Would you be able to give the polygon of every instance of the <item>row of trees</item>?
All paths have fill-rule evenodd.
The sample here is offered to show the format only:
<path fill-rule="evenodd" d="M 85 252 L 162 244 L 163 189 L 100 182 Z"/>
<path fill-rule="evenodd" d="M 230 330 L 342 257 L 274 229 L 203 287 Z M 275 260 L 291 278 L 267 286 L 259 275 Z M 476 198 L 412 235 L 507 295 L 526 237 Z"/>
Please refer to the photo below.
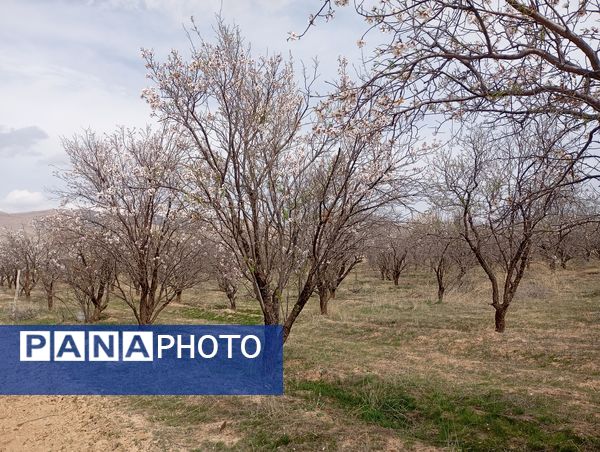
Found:
<path fill-rule="evenodd" d="M 29 229 L 5 231 L 0 242 L 0 285 L 15 288 L 17 271 L 21 269 L 20 292 L 27 298 L 38 284 L 46 294 L 48 309 L 52 310 L 56 298 L 62 302 L 68 297 L 77 302 L 87 323 L 97 321 L 108 305 L 111 294 L 129 304 L 139 324 L 145 322 L 140 313 L 150 309 L 154 314 L 146 323 L 152 323 L 163 308 L 175 299 L 180 301 L 182 292 L 207 279 L 213 279 L 229 300 L 231 309 L 236 308 L 236 297 L 242 276 L 235 266 L 232 252 L 199 224 L 188 224 L 187 230 L 180 230 L 164 243 L 159 263 L 148 267 L 149 282 L 147 292 L 143 293 L 144 282 L 131 269 L 147 262 L 138 260 L 147 246 L 129 249 L 104 228 L 108 220 L 95 212 L 66 210 L 34 222 Z M 334 298 L 338 287 L 358 264 L 364 261 L 384 280 L 389 280 L 398 286 L 401 275 L 408 268 L 431 272 L 437 284 L 437 299 L 441 304 L 448 289 L 462 286 L 464 275 L 480 264 L 465 238 L 463 219 L 457 217 L 449 218 L 438 210 L 405 221 L 379 216 L 371 219 L 368 233 L 358 238 L 330 261 L 323 271 L 317 274 L 316 290 L 322 314 L 328 314 L 328 302 Z M 531 243 L 531 257 L 547 263 L 551 269 L 564 268 L 571 259 L 600 258 L 600 236 L 592 204 L 579 193 L 570 193 L 543 221 Z M 478 251 L 498 275 L 502 275 L 515 228 L 485 228 L 478 229 L 481 239 Z M 186 248 L 184 253 L 179 247 L 183 244 Z"/>
<path fill-rule="evenodd" d="M 447 218 L 438 210 L 417 216 L 414 220 L 396 222 L 384 219 L 374 228 L 373 235 L 366 243 L 363 253 L 371 269 L 383 280 L 387 280 L 398 286 L 403 273 L 409 270 L 430 271 L 437 284 L 437 299 L 441 304 L 448 289 L 461 287 L 468 272 L 478 271 L 479 262 L 464 237 L 463 226 L 459 217 Z M 565 208 L 571 210 L 573 205 L 565 206 L 546 217 L 532 240 L 532 247 L 526 266 L 535 261 L 546 264 L 552 270 L 565 269 L 571 260 L 587 261 L 600 258 L 600 227 L 596 219 L 596 215 L 579 210 L 565 218 L 562 213 Z M 501 274 L 506 256 L 499 252 L 498 238 L 503 250 L 508 249 L 507 237 L 500 238 L 500 233 L 509 235 L 509 230 L 495 232 L 482 227 L 485 237 L 481 244 L 481 251 L 491 263 L 491 267 Z"/>
<path fill-rule="evenodd" d="M 5 231 L 0 239 L 0 286 L 19 290 L 20 295 L 28 299 L 36 286 L 42 288 L 46 296 L 48 309 L 53 310 L 56 299 L 68 306 L 74 301 L 79 306 L 85 322 L 96 322 L 108 305 L 111 295 L 125 302 L 130 307 L 139 325 L 153 323 L 162 310 L 174 300 L 181 301 L 182 292 L 209 278 L 216 279 L 230 301 L 231 308 L 235 310 L 235 295 L 239 281 L 236 275 L 227 269 L 217 247 L 208 235 L 189 227 L 176 229 L 166 239 L 159 225 L 153 225 L 145 236 L 137 230 L 134 240 L 122 240 L 116 233 L 130 231 L 131 225 L 124 225 L 114 218 L 98 212 L 67 209 L 37 220 L 26 228 Z M 21 278 L 17 282 L 18 271 Z"/>

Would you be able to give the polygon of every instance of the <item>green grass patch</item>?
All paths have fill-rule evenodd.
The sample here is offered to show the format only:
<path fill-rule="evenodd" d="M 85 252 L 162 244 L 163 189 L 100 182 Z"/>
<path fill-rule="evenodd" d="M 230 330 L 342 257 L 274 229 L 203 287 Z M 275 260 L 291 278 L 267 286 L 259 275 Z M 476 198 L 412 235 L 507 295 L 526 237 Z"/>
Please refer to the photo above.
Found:
<path fill-rule="evenodd" d="M 528 400 L 515 395 L 507 395 L 495 390 L 485 390 L 466 392 L 437 387 L 428 382 L 408 382 L 404 381 L 390 382 L 371 377 L 366 377 L 355 380 L 335 381 L 299 381 L 290 383 L 287 387 L 293 391 L 308 392 L 310 398 L 320 400 L 324 397 L 348 413 L 366 422 L 407 433 L 417 439 L 438 446 L 450 446 L 465 450 L 496 450 L 517 449 L 540 450 L 597 450 L 600 446 L 600 438 L 582 437 L 570 430 L 562 427 L 563 422 L 552 414 L 551 408 L 537 400 Z"/>
<path fill-rule="evenodd" d="M 331 451 L 338 450 L 336 440 L 330 434 L 320 431 L 308 432 L 304 431 L 293 431 L 289 428 L 286 429 L 285 424 L 279 424 L 269 415 L 264 414 L 256 416 L 251 420 L 242 421 L 242 427 L 246 434 L 240 443 L 236 445 L 236 449 L 240 450 L 269 451 L 279 450 L 312 451 L 316 450 L 325 451 Z"/>
<path fill-rule="evenodd" d="M 221 422 L 226 419 L 229 424 L 226 428 L 233 430 L 241 435 L 239 441 L 232 445 L 206 439 L 196 450 L 241 451 L 261 451 L 284 450 L 309 451 L 317 450 L 332 451 L 336 450 L 336 440 L 330 432 L 298 427 L 293 421 L 296 415 L 300 416 L 299 410 L 306 408 L 306 400 L 300 399 L 287 405 L 277 403 L 271 404 L 265 399 L 246 410 L 240 410 L 236 402 L 249 403 L 243 397 L 239 399 L 227 397 L 145 396 L 143 397 L 127 397 L 128 403 L 132 410 L 144 413 L 155 425 L 159 423 L 171 427 L 177 427 L 182 431 L 192 431 L 197 427 L 208 422 Z"/>

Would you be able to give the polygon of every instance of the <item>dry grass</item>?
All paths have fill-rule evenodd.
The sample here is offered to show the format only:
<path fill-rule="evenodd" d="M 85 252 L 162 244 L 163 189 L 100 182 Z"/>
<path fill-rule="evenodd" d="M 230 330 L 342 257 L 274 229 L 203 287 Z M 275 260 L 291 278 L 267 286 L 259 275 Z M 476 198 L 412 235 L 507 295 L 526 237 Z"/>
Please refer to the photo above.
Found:
<path fill-rule="evenodd" d="M 470 275 L 462 291 L 451 292 L 443 304 L 434 303 L 435 290 L 430 275 L 415 272 L 403 278 L 399 287 L 378 280 L 365 268 L 350 276 L 331 303 L 329 317 L 319 316 L 317 302 L 311 303 L 295 326 L 285 350 L 286 396 L 278 397 L 134 397 L 113 399 L 116 410 L 143 418 L 159 449 L 237 450 L 429 450 L 438 448 L 456 450 L 600 450 L 600 268 L 582 265 L 577 269 L 552 273 L 540 266 L 533 266 L 508 314 L 506 334 L 493 333 L 493 316 L 486 281 L 478 274 Z M 260 323 L 261 318 L 251 298 L 240 300 L 237 314 L 228 310 L 224 297 L 209 285 L 193 293 L 186 293 L 182 304 L 169 307 L 160 318 L 161 323 Z M 66 312 L 46 313 L 41 296 L 28 307 L 35 314 L 24 323 L 70 321 Z M 116 302 L 107 311 L 106 323 L 131 323 L 132 317 L 124 306 Z M 0 301 L 0 320 L 6 322 L 10 296 L 5 292 Z"/>

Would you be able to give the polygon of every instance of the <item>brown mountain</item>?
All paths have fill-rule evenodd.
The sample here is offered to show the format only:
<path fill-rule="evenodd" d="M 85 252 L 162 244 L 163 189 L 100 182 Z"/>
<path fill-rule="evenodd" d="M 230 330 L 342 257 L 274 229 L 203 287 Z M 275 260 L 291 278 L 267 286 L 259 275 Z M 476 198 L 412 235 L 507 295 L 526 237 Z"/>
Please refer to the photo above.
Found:
<path fill-rule="evenodd" d="M 55 210 L 39 210 L 41 211 L 36 211 L 8 214 L 10 213 L 0 212 L 0 228 L 17 229 L 23 226 L 28 227 L 31 223 L 32 220 L 46 216 L 52 214 Z"/>

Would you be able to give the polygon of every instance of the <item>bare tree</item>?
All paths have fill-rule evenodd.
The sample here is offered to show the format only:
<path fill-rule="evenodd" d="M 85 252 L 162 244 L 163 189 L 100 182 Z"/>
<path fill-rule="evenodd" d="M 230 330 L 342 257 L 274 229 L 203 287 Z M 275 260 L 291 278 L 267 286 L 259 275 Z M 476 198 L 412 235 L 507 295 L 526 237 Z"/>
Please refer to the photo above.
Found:
<path fill-rule="evenodd" d="M 327 315 L 329 302 L 331 299 L 335 299 L 337 289 L 350 273 L 363 259 L 362 252 L 357 249 L 355 253 L 350 253 L 342 255 L 328 262 L 317 274 L 317 288 L 321 315 Z"/>
<path fill-rule="evenodd" d="M 380 218 L 375 227 L 372 228 L 371 236 L 368 245 L 367 257 L 372 268 L 376 268 L 379 272 L 382 280 L 386 279 L 392 281 L 395 286 L 399 286 L 399 279 L 402 274 L 408 267 L 411 255 L 410 255 L 413 244 L 410 238 L 410 231 L 406 222 L 401 222 L 391 219 Z"/>
<path fill-rule="evenodd" d="M 423 264 L 435 274 L 437 286 L 437 302 L 443 302 L 446 291 L 460 285 L 462 280 L 471 264 L 471 252 L 460 235 L 459 225 L 452 218 L 448 219 L 444 218 L 440 212 L 432 211 L 420 216 L 411 223 L 412 234 L 414 238 L 413 243 L 417 262 Z"/>
<path fill-rule="evenodd" d="M 22 270 L 21 282 L 22 286 L 20 291 L 28 300 L 31 296 L 31 293 L 38 281 L 39 273 L 40 245 L 40 238 L 38 234 L 29 230 L 23 226 L 18 230 L 4 230 L 5 251 L 8 259 L 12 266 L 15 276 L 17 270 Z"/>
<path fill-rule="evenodd" d="M 580 239 L 580 244 L 584 251 L 584 258 L 588 261 L 595 257 L 596 258 L 600 258 L 600 225 L 597 220 L 595 221 L 586 223 L 582 228 L 579 235 Z"/>
<path fill-rule="evenodd" d="M 176 267 L 170 280 L 170 282 L 175 292 L 175 298 L 178 303 L 182 302 L 182 292 L 192 288 L 202 281 L 206 280 L 210 272 L 210 248 L 206 239 L 198 230 L 196 221 L 186 221 L 185 226 L 172 237 L 171 264 Z"/>
<path fill-rule="evenodd" d="M 192 45 L 192 60 L 186 61 L 174 50 L 165 63 L 157 62 L 152 52 L 144 52 L 150 76 L 157 88 L 145 90 L 144 95 L 160 119 L 179 125 L 192 150 L 188 171 L 190 195 L 198 200 L 200 215 L 233 253 L 240 271 L 249 282 L 263 313 L 265 325 L 283 323 L 285 339 L 316 287 L 318 270 L 335 254 L 336 247 L 366 214 L 400 196 L 401 191 L 391 189 L 398 171 L 414 155 L 396 143 L 386 143 L 379 130 L 383 119 L 367 115 L 356 119 L 352 127 L 341 128 L 340 105 L 334 103 L 315 111 L 310 108 L 307 97 L 297 87 L 291 62 L 283 60 L 279 55 L 254 59 L 237 30 L 219 22 L 216 27 L 217 37 L 215 44 L 204 42 L 196 30 L 197 42 Z M 294 295 L 290 291 L 290 281 L 299 282 Z"/>
<path fill-rule="evenodd" d="M 10 246 L 8 239 L 7 241 L 6 231 L 3 231 L 0 240 L 0 286 L 6 285 L 8 289 L 14 288 L 16 281 L 16 275 L 18 270 L 18 266 L 16 257 Z"/>
<path fill-rule="evenodd" d="M 116 264 L 112 254 L 107 251 L 106 243 L 111 240 L 110 232 L 104 230 L 98 224 L 98 213 L 92 212 L 81 212 L 63 211 L 44 220 L 46 235 L 50 237 L 56 248 L 56 263 L 60 273 L 60 280 L 67 290 L 54 296 L 67 306 L 73 298 L 81 310 L 85 323 L 92 323 L 100 320 L 102 314 L 108 306 L 110 298 L 110 288 L 114 280 L 116 272 Z"/>
<path fill-rule="evenodd" d="M 505 317 L 527 267 L 535 238 L 540 232 L 542 221 L 547 217 L 561 192 L 561 188 L 568 179 L 577 177 L 572 164 L 563 160 L 564 148 L 569 145 L 570 132 L 555 127 L 555 123 L 548 121 L 516 134 L 511 130 L 499 130 L 495 136 L 477 131 L 465 137 L 461 144 L 461 149 L 457 155 L 446 154 L 438 165 L 443 204 L 461 215 L 461 233 L 490 281 L 492 292 L 491 304 L 495 310 L 495 323 L 497 333 L 505 331 Z"/>
<path fill-rule="evenodd" d="M 546 260 L 553 272 L 559 265 L 561 269 L 566 269 L 568 262 L 578 257 L 587 259 L 591 258 L 590 233 L 595 228 L 598 217 L 598 212 L 594 205 L 590 203 L 590 199 L 584 187 L 578 185 L 561 190 L 561 196 L 558 198 L 548 216 L 543 222 L 544 233 L 537 239 L 536 247 L 542 257 Z"/>
<path fill-rule="evenodd" d="M 238 290 L 240 285 L 240 281 L 243 277 L 238 268 L 236 258 L 229 247 L 222 242 L 219 236 L 209 231 L 203 231 L 206 238 L 207 250 L 208 273 L 217 283 L 219 290 L 225 294 L 228 300 L 231 309 L 235 311 L 237 307 L 236 303 Z"/>
<path fill-rule="evenodd" d="M 39 274 L 39 278 L 46 294 L 47 306 L 49 311 L 53 309 L 56 286 L 62 274 L 61 267 L 59 262 L 60 256 L 60 247 L 56 236 L 48 226 L 51 219 L 48 217 L 33 221 L 33 232 L 36 236 L 39 249 L 38 270 Z"/>

